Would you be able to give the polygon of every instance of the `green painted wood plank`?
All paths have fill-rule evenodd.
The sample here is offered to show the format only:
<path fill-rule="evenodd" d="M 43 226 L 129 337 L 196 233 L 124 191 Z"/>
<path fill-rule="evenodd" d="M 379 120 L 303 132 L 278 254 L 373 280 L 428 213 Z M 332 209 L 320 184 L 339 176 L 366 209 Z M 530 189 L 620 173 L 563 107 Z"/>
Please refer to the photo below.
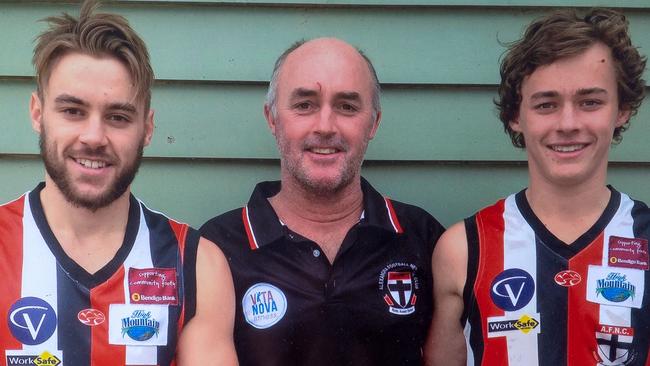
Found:
<path fill-rule="evenodd" d="M 268 81 L 275 58 L 296 39 L 329 35 L 341 37 L 363 48 L 374 62 L 382 82 L 424 84 L 493 84 L 498 82 L 498 60 L 504 49 L 498 42 L 517 39 L 526 23 L 543 13 L 538 9 L 464 7 L 454 8 L 420 7 L 388 8 L 361 7 L 357 8 L 297 7 L 276 7 L 245 5 L 220 6 L 196 5 L 146 5 L 121 3 L 106 8 L 125 14 L 148 43 L 157 78 L 171 80 L 226 81 Z M 0 20 L 4 32 L 0 42 L 4 60 L 0 65 L 0 76 L 26 76 L 34 74 L 30 64 L 33 37 L 45 26 L 38 19 L 66 10 L 76 12 L 73 6 L 45 4 L 1 3 Z M 628 10 L 634 39 L 643 50 L 650 50 L 650 10 Z"/>
<path fill-rule="evenodd" d="M 479 208 L 490 204 L 503 196 L 521 189 L 527 184 L 526 170 L 524 164 L 442 164 L 428 163 L 372 162 L 365 165 L 363 174 L 384 194 L 394 199 L 419 205 L 429 211 L 447 226 L 471 214 Z M 150 207 L 196 226 L 219 213 L 241 206 L 247 201 L 254 185 L 257 181 L 278 179 L 278 161 L 207 161 L 146 159 L 133 186 L 134 193 Z M 16 158 L 0 156 L 0 168 L 3 172 L 3 181 L 0 193 L 0 202 L 6 202 L 31 189 L 44 177 L 41 161 L 32 157 Z M 648 163 L 640 166 L 615 164 L 610 169 L 610 182 L 617 188 L 628 193 L 634 198 L 650 202 L 650 185 L 644 184 L 648 179 Z"/>
<path fill-rule="evenodd" d="M 524 160 L 526 155 L 511 146 L 498 121 L 492 101 L 495 92 L 493 88 L 387 87 L 383 94 L 383 120 L 376 138 L 371 144 L 367 156 L 369 160 L 480 161 L 500 161 Z M 275 142 L 268 130 L 262 112 L 265 89 L 264 85 L 204 85 L 181 83 L 165 83 L 155 86 L 152 105 L 155 110 L 156 128 L 151 146 L 145 150 L 145 155 L 154 157 L 233 158 L 277 158 Z M 0 80 L 0 123 L 10 129 L 11 133 L 0 134 L 0 154 L 33 154 L 38 152 L 37 137 L 31 129 L 28 113 L 28 99 L 33 86 L 29 80 Z M 632 128 L 625 133 L 623 143 L 613 149 L 612 161 L 643 162 L 650 161 L 646 142 L 650 137 L 650 103 L 646 103 L 632 122 Z"/>

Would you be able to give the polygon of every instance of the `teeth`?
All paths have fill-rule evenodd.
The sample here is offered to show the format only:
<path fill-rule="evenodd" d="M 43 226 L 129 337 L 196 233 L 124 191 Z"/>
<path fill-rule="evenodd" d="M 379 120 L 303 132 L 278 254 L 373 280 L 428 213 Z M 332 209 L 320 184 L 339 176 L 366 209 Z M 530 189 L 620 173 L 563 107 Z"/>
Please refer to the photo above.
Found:
<path fill-rule="evenodd" d="M 107 165 L 106 164 L 105 162 L 92 160 L 86 159 L 76 159 L 77 162 L 87 168 L 96 169 L 103 168 Z"/>
<path fill-rule="evenodd" d="M 312 148 L 311 151 L 318 154 L 332 154 L 336 152 L 336 149 L 330 148 Z"/>
<path fill-rule="evenodd" d="M 578 144 L 576 145 L 566 145 L 560 146 L 554 145 L 550 147 L 555 151 L 560 152 L 571 152 L 576 151 L 582 149 L 586 145 L 582 144 Z"/>

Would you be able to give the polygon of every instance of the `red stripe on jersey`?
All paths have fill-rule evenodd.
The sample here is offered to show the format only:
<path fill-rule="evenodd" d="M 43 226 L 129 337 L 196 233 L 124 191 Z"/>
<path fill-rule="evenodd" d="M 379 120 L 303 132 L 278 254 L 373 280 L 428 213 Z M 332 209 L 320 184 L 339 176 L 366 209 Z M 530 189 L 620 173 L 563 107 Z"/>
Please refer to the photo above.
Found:
<path fill-rule="evenodd" d="M 599 236 L 584 249 L 570 260 L 569 259 L 568 268 L 579 273 L 582 278 L 581 282 L 568 288 L 567 329 L 567 366 L 579 366 L 586 365 L 587 360 L 594 360 L 593 351 L 597 350 L 596 337 L 595 333 L 598 326 L 599 313 L 600 305 L 586 301 L 588 267 L 590 264 L 595 265 L 601 265 L 603 252 L 604 238 L 604 234 L 602 231 Z"/>
<path fill-rule="evenodd" d="M 179 247 L 181 259 L 181 262 L 183 262 L 184 258 L 185 243 L 188 230 L 188 225 L 175 221 L 170 219 L 169 222 L 170 226 L 176 237 Z"/>
<path fill-rule="evenodd" d="M 181 263 L 184 263 L 184 253 L 187 234 L 189 227 L 188 225 L 180 223 L 170 219 L 169 223 L 177 239 L 178 244 L 181 258 Z M 184 322 L 185 308 L 185 301 L 181 301 L 181 310 L 178 322 L 177 331 L 177 339 L 180 339 L 180 334 L 182 330 Z M 185 293 L 185 297 L 187 296 Z"/>
<path fill-rule="evenodd" d="M 254 250 L 258 249 L 258 247 L 256 243 L 252 232 L 252 228 L 250 227 L 250 223 L 248 219 L 248 211 L 246 206 L 242 210 L 242 218 L 247 236 L 248 237 L 249 245 L 252 250 Z"/>
<path fill-rule="evenodd" d="M 11 349 L 22 349 L 22 344 L 13 337 L 9 329 L 6 317 L 12 304 L 21 297 L 22 268 L 23 256 L 22 248 L 23 236 L 23 210 L 25 202 L 25 195 L 20 198 L 0 207 L 0 278 L 2 278 L 2 295 L 0 298 L 0 313 L 3 317 L 0 323 L 0 344 L 2 344 L 4 350 Z M 4 351 L 2 351 L 2 361 L 0 361 L 0 365 L 5 365 Z"/>
<path fill-rule="evenodd" d="M 90 364 L 94 366 L 111 366 L 119 364 L 122 365 L 126 363 L 126 350 L 124 345 L 111 345 L 108 338 L 109 332 L 109 320 L 91 328 L 91 357 Z M 124 279 L 125 274 L 124 267 L 120 267 L 119 269 L 109 280 L 90 290 L 90 303 L 92 308 L 99 310 L 104 313 L 107 318 L 110 318 L 109 308 L 109 304 L 113 303 L 118 304 L 125 304 Z"/>
<path fill-rule="evenodd" d="M 392 220 L 393 225 L 397 233 L 401 234 L 403 231 L 396 214 L 391 201 L 389 198 L 384 198 L 387 206 L 388 208 L 389 214 Z"/>
<path fill-rule="evenodd" d="M 491 299 L 491 283 L 496 276 L 503 271 L 504 261 L 504 233 L 505 225 L 503 216 L 505 200 L 500 200 L 496 204 L 481 211 L 476 216 L 476 221 L 479 238 L 480 252 L 479 265 L 474 286 L 474 291 L 481 316 L 484 321 L 481 325 L 484 345 L 482 365 L 487 366 L 508 364 L 508 354 L 506 337 L 487 338 L 487 317 L 506 315 L 504 311 L 496 306 Z"/>

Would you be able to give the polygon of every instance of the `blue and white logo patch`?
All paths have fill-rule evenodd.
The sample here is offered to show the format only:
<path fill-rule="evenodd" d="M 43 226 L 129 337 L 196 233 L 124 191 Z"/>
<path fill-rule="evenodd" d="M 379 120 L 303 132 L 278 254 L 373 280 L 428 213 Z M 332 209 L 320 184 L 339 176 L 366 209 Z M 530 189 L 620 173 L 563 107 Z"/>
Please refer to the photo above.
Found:
<path fill-rule="evenodd" d="M 8 314 L 8 326 L 13 336 L 22 343 L 28 345 L 35 345 L 42 344 L 50 338 L 56 329 L 57 323 L 57 319 L 55 311 L 49 303 L 37 297 L 25 297 L 16 301 L 11 307 Z"/>
<path fill-rule="evenodd" d="M 247 323 L 258 329 L 266 329 L 278 323 L 285 315 L 287 308 L 287 302 L 286 297 L 280 289 L 268 283 L 257 283 L 249 288 L 244 295 L 242 301 L 242 307 L 244 316 Z"/>
<path fill-rule="evenodd" d="M 504 271 L 495 277 L 491 285 L 490 295 L 494 304 L 503 310 L 508 311 L 515 311 L 523 308 L 530 302 L 535 292 L 535 283 L 531 275 L 527 272 L 518 268 L 512 268 Z"/>
<path fill-rule="evenodd" d="M 167 345 L 168 329 L 168 306 L 156 304 L 111 304 L 109 308 L 109 343 L 120 345 L 139 345 L 137 346 L 153 345 L 158 346 L 163 345 Z"/>
<path fill-rule="evenodd" d="M 641 308 L 644 292 L 644 271 L 638 269 L 590 265 L 588 271 L 587 300 L 591 302 L 607 305 L 611 305 L 636 308 Z"/>

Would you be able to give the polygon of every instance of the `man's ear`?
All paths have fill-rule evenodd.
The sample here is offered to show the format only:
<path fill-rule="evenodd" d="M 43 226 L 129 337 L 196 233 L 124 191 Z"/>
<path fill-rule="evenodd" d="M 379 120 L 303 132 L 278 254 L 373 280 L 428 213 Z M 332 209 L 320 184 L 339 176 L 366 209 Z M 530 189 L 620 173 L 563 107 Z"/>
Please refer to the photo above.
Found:
<path fill-rule="evenodd" d="M 33 130 L 39 134 L 41 134 L 43 128 L 42 126 L 43 104 L 40 97 L 35 90 L 31 95 L 30 101 L 29 108 L 30 117 Z"/>
<path fill-rule="evenodd" d="M 276 122 L 272 109 L 268 104 L 264 104 L 264 116 L 270 129 L 272 134 L 275 136 L 276 132 Z"/>
<path fill-rule="evenodd" d="M 145 130 L 144 145 L 147 146 L 150 144 L 152 138 L 155 125 L 154 124 L 154 117 L 155 113 L 153 109 L 149 109 L 147 116 L 145 118 Z"/>
<path fill-rule="evenodd" d="M 615 123 L 615 127 L 617 128 L 622 126 L 628 121 L 629 121 L 631 115 L 631 111 L 628 109 L 619 109 Z"/>
<path fill-rule="evenodd" d="M 378 111 L 376 116 L 373 122 L 369 136 L 369 139 L 373 139 L 376 134 L 377 131 L 381 121 L 382 113 L 381 111 Z"/>

